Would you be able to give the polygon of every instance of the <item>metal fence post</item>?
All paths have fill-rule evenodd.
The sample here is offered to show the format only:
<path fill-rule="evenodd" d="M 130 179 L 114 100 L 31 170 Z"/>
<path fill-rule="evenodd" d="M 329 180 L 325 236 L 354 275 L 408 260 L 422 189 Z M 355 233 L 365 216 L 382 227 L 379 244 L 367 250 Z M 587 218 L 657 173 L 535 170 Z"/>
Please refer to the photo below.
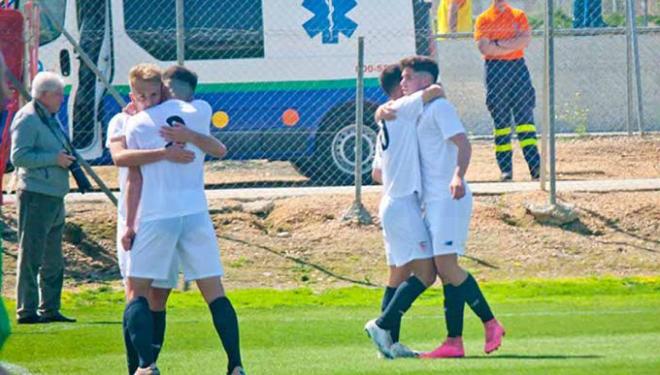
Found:
<path fill-rule="evenodd" d="M 634 23 L 634 14 L 631 13 L 633 0 L 626 0 L 625 8 L 626 6 L 626 31 L 626 50 L 627 94 L 627 122 L 626 127 L 628 135 L 632 135 L 632 128 L 634 121 L 634 113 L 633 106 L 634 108 L 633 85 L 633 67 L 632 34 L 632 23 Z"/>
<path fill-rule="evenodd" d="M 637 113 L 637 119 L 638 129 L 640 136 L 643 135 L 644 120 L 643 111 L 642 82 L 640 68 L 640 59 L 638 43 L 638 35 L 636 22 L 635 0 L 629 0 L 631 5 L 629 12 L 632 22 L 630 22 L 630 29 L 632 45 L 632 51 L 634 62 L 635 81 L 636 89 Z"/>
<path fill-rule="evenodd" d="M 552 206 L 556 205 L 556 169 L 555 140 L 555 107 L 554 66 L 554 39 L 553 0 L 547 0 L 545 8 L 544 25 L 544 46 L 545 58 L 544 81 L 544 114 L 548 137 L 548 141 L 549 182 L 550 186 L 549 191 L 549 204 Z"/>
<path fill-rule="evenodd" d="M 343 217 L 344 220 L 354 220 L 361 224 L 371 224 L 372 220 L 369 214 L 364 207 L 361 201 L 362 177 L 362 142 L 364 107 L 364 36 L 358 37 L 358 58 L 357 69 L 356 92 L 356 103 L 355 162 L 355 199 L 352 205 Z"/>
<path fill-rule="evenodd" d="M 177 64 L 183 67 L 185 59 L 185 37 L 184 14 L 184 4 L 183 0 L 176 0 L 176 30 L 177 52 Z"/>

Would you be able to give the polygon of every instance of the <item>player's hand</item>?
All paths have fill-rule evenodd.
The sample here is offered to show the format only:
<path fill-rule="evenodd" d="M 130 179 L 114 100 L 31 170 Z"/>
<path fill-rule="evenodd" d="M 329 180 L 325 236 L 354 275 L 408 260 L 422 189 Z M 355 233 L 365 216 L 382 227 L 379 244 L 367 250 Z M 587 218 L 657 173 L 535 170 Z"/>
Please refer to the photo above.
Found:
<path fill-rule="evenodd" d="M 379 122 L 383 120 L 390 121 L 395 120 L 396 118 L 396 111 L 393 107 L 393 103 L 392 102 L 388 102 L 378 107 L 375 114 L 375 118 L 376 122 Z"/>
<path fill-rule="evenodd" d="M 74 156 L 70 155 L 64 151 L 60 151 L 60 152 L 57 157 L 57 165 L 62 168 L 67 169 L 76 159 Z"/>
<path fill-rule="evenodd" d="M 161 127 L 160 134 L 166 141 L 171 142 L 185 143 L 192 142 L 194 138 L 195 134 L 193 131 L 179 123 L 174 123 L 174 126 Z"/>
<path fill-rule="evenodd" d="M 132 116 L 138 113 L 137 107 L 136 106 L 134 102 L 130 102 L 122 109 L 123 113 L 128 114 L 126 115 Z"/>
<path fill-rule="evenodd" d="M 451 181 L 449 186 L 450 192 L 452 199 L 459 200 L 465 196 L 465 186 L 463 178 L 459 177 L 458 175 L 454 175 L 454 176 Z"/>
<path fill-rule="evenodd" d="M 122 246 L 125 252 L 126 251 L 130 251 L 132 247 L 136 234 L 136 233 L 133 228 L 129 227 L 127 227 L 121 239 Z"/>
<path fill-rule="evenodd" d="M 175 163 L 179 163 L 186 164 L 191 162 L 195 159 L 195 155 L 192 151 L 184 149 L 182 145 L 178 143 L 174 143 L 169 146 L 165 148 L 165 160 L 167 160 Z"/>

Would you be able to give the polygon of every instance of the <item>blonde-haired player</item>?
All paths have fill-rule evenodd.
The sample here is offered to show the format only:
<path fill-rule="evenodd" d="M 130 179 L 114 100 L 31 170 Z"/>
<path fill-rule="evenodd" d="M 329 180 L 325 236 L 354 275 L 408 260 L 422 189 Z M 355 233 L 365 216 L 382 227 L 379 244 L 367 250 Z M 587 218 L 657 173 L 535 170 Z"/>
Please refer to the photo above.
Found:
<path fill-rule="evenodd" d="M 114 163 L 119 169 L 119 190 L 120 194 L 117 219 L 117 255 L 121 275 L 125 282 L 126 296 L 132 294 L 132 285 L 126 280 L 127 254 L 121 244 L 121 235 L 125 232 L 126 222 L 126 210 L 124 197 L 128 172 L 128 167 L 135 167 L 164 160 L 180 163 L 190 163 L 194 158 L 194 154 L 176 144 L 166 148 L 147 150 L 129 150 L 126 145 L 125 126 L 131 114 L 145 110 L 158 104 L 163 100 L 163 87 L 160 67 L 153 64 L 143 63 L 135 66 L 129 71 L 130 97 L 131 101 L 126 111 L 117 114 L 110 120 L 107 131 L 106 144 L 110 151 Z M 154 321 L 154 352 L 158 353 L 163 342 L 165 329 L 166 301 L 172 288 L 176 287 L 178 268 L 174 265 L 169 278 L 165 280 L 156 280 L 152 285 L 148 298 Z M 138 356 L 128 335 L 128 331 L 124 325 L 123 329 L 126 348 L 129 374 L 134 374 L 138 367 Z"/>

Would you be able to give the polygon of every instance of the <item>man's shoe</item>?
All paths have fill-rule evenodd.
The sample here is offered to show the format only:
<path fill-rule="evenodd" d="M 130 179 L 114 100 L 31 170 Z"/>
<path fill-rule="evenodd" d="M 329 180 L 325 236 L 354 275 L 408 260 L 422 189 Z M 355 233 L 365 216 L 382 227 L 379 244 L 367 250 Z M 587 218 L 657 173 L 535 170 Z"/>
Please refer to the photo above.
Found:
<path fill-rule="evenodd" d="M 503 182 L 508 182 L 512 181 L 513 176 L 512 172 L 503 172 L 500 177 L 500 181 Z"/>
<path fill-rule="evenodd" d="M 154 363 L 149 366 L 150 367 L 144 368 L 138 368 L 135 373 L 134 375 L 160 375 L 160 372 L 155 363 Z"/>
<path fill-rule="evenodd" d="M 502 337 L 505 336 L 505 331 L 503 326 L 495 319 L 492 319 L 484 324 L 486 339 L 484 350 L 487 355 L 498 349 L 501 345 L 502 341 Z"/>
<path fill-rule="evenodd" d="M 390 352 L 393 358 L 415 358 L 419 356 L 419 352 L 413 350 L 404 345 L 399 342 L 393 344 L 390 348 Z"/>
<path fill-rule="evenodd" d="M 17 320 L 17 324 L 37 324 L 46 323 L 46 322 L 41 316 L 34 314 L 36 315 L 31 315 L 18 318 Z"/>
<path fill-rule="evenodd" d="M 246 375 L 246 373 L 244 369 L 241 367 L 239 366 L 234 368 L 230 375 Z"/>
<path fill-rule="evenodd" d="M 394 359 L 390 351 L 390 347 L 392 346 L 392 341 L 390 332 L 377 326 L 375 318 L 366 323 L 364 328 L 367 334 L 375 345 L 380 353 L 387 359 Z"/>
<path fill-rule="evenodd" d="M 461 337 L 448 337 L 439 347 L 434 350 L 430 352 L 422 353 L 418 356 L 421 358 L 428 359 L 451 358 L 461 358 L 465 356 L 465 353 Z"/>
<path fill-rule="evenodd" d="M 73 318 L 69 318 L 63 315 L 59 312 L 56 312 L 56 313 L 50 316 L 41 316 L 41 318 L 45 323 L 56 322 L 72 323 L 77 321 L 77 320 Z"/>

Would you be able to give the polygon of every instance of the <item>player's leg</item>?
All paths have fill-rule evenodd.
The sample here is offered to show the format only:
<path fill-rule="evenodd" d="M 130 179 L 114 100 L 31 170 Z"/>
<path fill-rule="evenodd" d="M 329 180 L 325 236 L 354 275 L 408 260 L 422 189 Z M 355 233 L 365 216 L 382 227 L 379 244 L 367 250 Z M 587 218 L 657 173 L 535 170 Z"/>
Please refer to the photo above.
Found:
<path fill-rule="evenodd" d="M 398 288 L 410 275 L 410 268 L 406 265 L 399 267 L 390 264 L 389 269 L 389 274 L 388 281 L 381 303 L 381 313 L 383 313 L 392 300 Z M 395 343 L 399 341 L 400 327 L 400 322 L 398 323 L 390 331 L 392 342 Z"/>
<path fill-rule="evenodd" d="M 511 91 L 511 97 L 514 120 L 516 125 L 516 133 L 532 179 L 538 179 L 540 175 L 540 158 L 537 143 L 537 137 L 536 128 L 534 123 L 535 91 L 533 87 L 528 69 L 523 60 L 521 60 L 515 63 L 515 80 L 512 82 L 515 89 Z"/>
<path fill-rule="evenodd" d="M 511 73 L 507 71 L 508 63 L 501 61 L 486 61 L 486 104 L 493 120 L 494 128 L 495 155 L 498 166 L 501 172 L 501 180 L 508 181 L 512 179 L 512 155 L 511 132 L 511 109 L 508 97 L 508 79 L 507 74 Z"/>
<path fill-rule="evenodd" d="M 159 288 L 151 286 L 149 293 L 149 301 L 150 311 L 152 315 L 153 323 L 152 345 L 154 353 L 154 360 L 157 361 L 164 342 L 165 331 L 166 327 L 166 308 L 167 300 L 170 294 L 171 290 L 170 288 Z"/>
<path fill-rule="evenodd" d="M 241 373 L 243 369 L 240 347 L 240 341 L 238 321 L 234 307 L 225 294 L 221 279 L 224 272 L 220 259 L 220 250 L 218 246 L 214 228 L 208 213 L 203 213 L 185 216 L 183 222 L 184 230 L 179 243 L 179 257 L 187 280 L 195 280 L 209 308 L 214 325 L 228 358 L 227 374 Z"/>
<path fill-rule="evenodd" d="M 166 327 L 166 311 L 167 301 L 171 292 L 176 286 L 178 281 L 179 265 L 178 256 L 176 256 L 169 270 L 168 278 L 163 280 L 154 280 L 149 293 L 149 303 L 154 323 L 154 327 L 152 343 L 154 351 L 155 360 L 157 361 L 161 350 L 164 343 L 164 339 Z"/>
<path fill-rule="evenodd" d="M 167 279 L 175 254 L 175 246 L 182 229 L 179 218 L 168 219 L 140 222 L 138 232 L 127 262 L 127 304 L 124 314 L 125 323 L 130 339 L 138 354 L 139 360 L 139 367 L 136 373 L 147 373 L 156 372 L 154 351 L 152 346 L 154 329 L 153 317 L 149 304 L 150 289 L 153 280 Z"/>
<path fill-rule="evenodd" d="M 128 304 L 129 300 L 129 295 L 135 293 L 130 289 L 132 285 L 128 283 L 127 276 L 127 272 L 129 252 L 123 249 L 121 242 L 121 239 L 125 229 L 125 225 L 119 217 L 117 221 L 116 242 L 117 259 L 121 276 L 123 281 L 126 301 Z M 134 375 L 139 366 L 139 360 L 137 352 L 131 341 L 130 334 L 127 328 L 126 321 L 124 318 L 122 324 L 122 328 L 127 361 L 128 375 Z"/>
<path fill-rule="evenodd" d="M 147 299 L 152 279 L 128 277 L 127 282 L 127 289 L 128 301 L 124 311 L 123 320 L 124 325 L 130 339 L 130 342 L 137 352 L 138 358 L 138 368 L 136 372 L 150 367 L 155 363 L 154 354 L 152 346 L 153 326 L 153 320 Z"/>
<path fill-rule="evenodd" d="M 388 256 L 395 265 L 404 265 L 405 275 L 401 274 L 399 278 L 406 278 L 397 288 L 391 300 L 378 319 L 369 323 L 364 327 L 380 351 L 387 357 L 395 357 L 391 351 L 393 344 L 398 342 L 400 325 L 403 314 L 411 307 L 413 302 L 432 284 L 435 278 L 431 257 L 430 239 L 424 223 L 416 194 L 410 196 L 391 200 L 389 206 L 381 212 L 381 217 Z M 382 330 L 390 333 L 391 343 Z M 405 351 L 413 353 L 409 350 Z"/>
<path fill-rule="evenodd" d="M 465 196 L 458 201 L 448 197 L 444 199 L 427 203 L 426 208 L 426 219 L 433 242 L 434 263 L 437 274 L 443 282 L 445 320 L 447 331 L 447 338 L 440 346 L 431 352 L 422 354 L 422 358 L 437 358 L 464 357 L 464 350 L 462 340 L 464 303 L 464 299 L 457 286 L 461 284 L 467 277 L 467 273 L 458 265 L 457 256 L 463 253 L 469 225 L 469 216 L 471 212 L 472 200 L 472 195 L 468 188 Z"/>

